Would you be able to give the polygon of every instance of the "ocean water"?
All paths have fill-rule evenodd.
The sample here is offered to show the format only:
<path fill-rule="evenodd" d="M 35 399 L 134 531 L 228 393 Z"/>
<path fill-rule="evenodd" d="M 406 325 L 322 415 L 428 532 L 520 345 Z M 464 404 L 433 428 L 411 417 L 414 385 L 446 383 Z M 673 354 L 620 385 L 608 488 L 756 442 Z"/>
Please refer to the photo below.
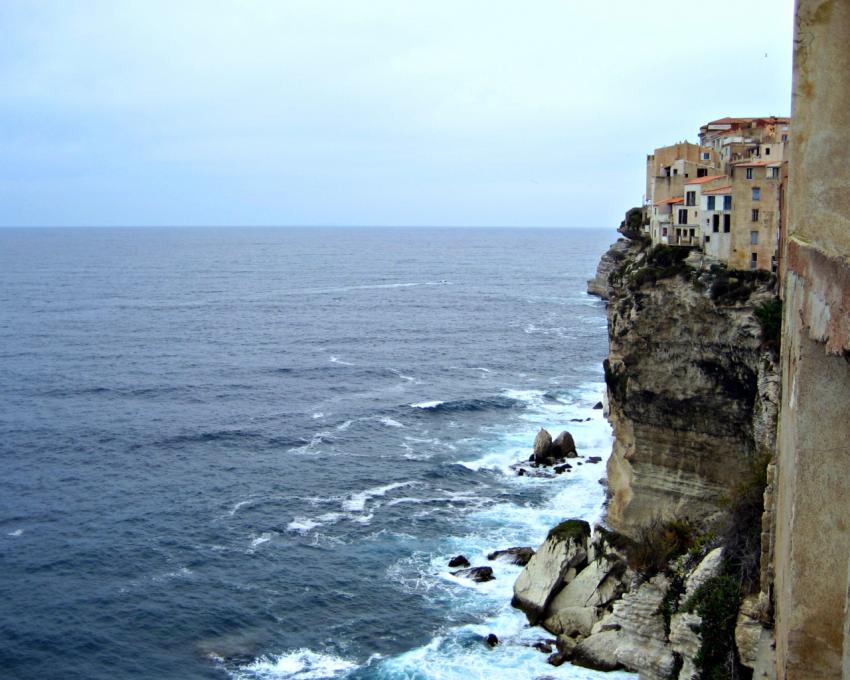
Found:
<path fill-rule="evenodd" d="M 19 679 L 284 679 L 617 678 L 569 666 L 554 668 L 530 644 L 546 635 L 508 605 L 517 566 L 485 560 L 488 551 L 519 545 L 537 546 L 554 523 L 568 517 L 600 517 L 604 466 L 586 464 L 555 478 L 518 477 L 509 465 L 528 457 L 537 428 L 571 429 L 581 454 L 608 456 L 611 432 L 594 404 L 602 395 L 601 363 L 607 347 L 603 303 L 586 295 L 584 285 L 613 234 L 590 230 L 480 229 L 0 229 L 0 677 Z M 496 580 L 479 585 L 450 575 L 446 562 L 458 552 L 495 569 Z M 490 632 L 503 642 L 491 650 L 482 640 Z"/>

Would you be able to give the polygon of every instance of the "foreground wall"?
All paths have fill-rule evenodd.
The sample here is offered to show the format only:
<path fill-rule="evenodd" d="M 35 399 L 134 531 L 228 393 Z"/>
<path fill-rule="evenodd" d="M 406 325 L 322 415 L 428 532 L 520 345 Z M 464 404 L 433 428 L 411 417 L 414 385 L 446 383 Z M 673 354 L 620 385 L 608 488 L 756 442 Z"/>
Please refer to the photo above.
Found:
<path fill-rule="evenodd" d="M 791 160 L 788 195 L 789 217 L 786 253 L 785 305 L 782 362 L 783 394 L 780 415 L 775 548 L 777 676 L 782 679 L 850 678 L 850 625 L 848 594 L 850 559 L 850 161 L 850 3 L 846 0 L 798 0 L 795 38 Z"/>

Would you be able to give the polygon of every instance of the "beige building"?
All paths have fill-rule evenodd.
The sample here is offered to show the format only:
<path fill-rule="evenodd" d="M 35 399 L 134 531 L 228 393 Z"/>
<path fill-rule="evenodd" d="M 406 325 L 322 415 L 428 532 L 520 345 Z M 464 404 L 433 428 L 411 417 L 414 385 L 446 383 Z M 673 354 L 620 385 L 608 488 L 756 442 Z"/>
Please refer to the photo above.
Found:
<path fill-rule="evenodd" d="M 777 117 L 755 118 L 736 118 L 728 117 L 707 123 L 700 128 L 700 145 L 685 142 L 657 149 L 647 157 L 646 197 L 648 223 L 644 230 L 654 244 L 698 247 L 734 269 L 777 271 L 779 262 L 779 238 L 781 221 L 782 179 L 786 174 L 790 119 Z"/>

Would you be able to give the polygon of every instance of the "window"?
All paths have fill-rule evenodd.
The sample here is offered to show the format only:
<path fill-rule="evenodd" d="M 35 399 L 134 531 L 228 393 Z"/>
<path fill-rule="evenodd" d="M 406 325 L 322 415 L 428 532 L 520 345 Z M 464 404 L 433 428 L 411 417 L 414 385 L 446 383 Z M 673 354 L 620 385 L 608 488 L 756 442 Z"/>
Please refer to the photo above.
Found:
<path fill-rule="evenodd" d="M 756 201 L 760 200 L 760 188 L 758 187 L 753 187 L 752 190 L 752 201 Z"/>
<path fill-rule="evenodd" d="M 754 172 L 753 168 L 746 168 L 746 179 L 753 179 L 753 172 Z"/>
<path fill-rule="evenodd" d="M 775 167 L 770 167 L 772 168 L 768 168 L 768 175 L 767 175 L 769 179 L 778 179 L 779 177 L 779 168 Z"/>
<path fill-rule="evenodd" d="M 697 171 L 697 178 L 703 177 L 707 176 L 708 170 L 705 168 L 698 168 Z"/>
<path fill-rule="evenodd" d="M 723 205 L 723 211 L 727 211 L 732 209 L 732 196 L 730 195 L 728 196 L 724 196 Z"/>
<path fill-rule="evenodd" d="M 686 206 L 696 206 L 696 191 L 687 191 L 686 194 Z"/>
<path fill-rule="evenodd" d="M 784 143 L 788 141 L 788 135 L 786 134 L 782 134 L 781 139 L 782 142 Z"/>
<path fill-rule="evenodd" d="M 696 229 L 693 228 L 689 229 L 689 235 L 692 240 L 695 236 L 695 230 Z"/>
<path fill-rule="evenodd" d="M 667 227 L 663 227 L 662 230 L 662 235 L 663 237 L 667 237 L 668 233 L 668 229 Z"/>
<path fill-rule="evenodd" d="M 750 234 L 750 242 L 753 246 L 758 244 L 758 238 L 759 234 L 758 231 L 751 231 Z"/>
<path fill-rule="evenodd" d="M 765 147 L 764 152 L 765 152 L 765 156 L 770 155 L 770 151 L 771 151 L 770 147 Z"/>
<path fill-rule="evenodd" d="M 705 235 L 704 238 L 704 243 L 709 243 L 710 241 L 710 237 L 709 235 Z"/>
<path fill-rule="evenodd" d="M 703 152 L 702 155 L 702 159 L 705 160 L 709 160 L 710 158 L 710 153 L 708 152 Z"/>
<path fill-rule="evenodd" d="M 679 209 L 678 212 L 678 223 L 681 224 L 687 224 L 687 210 L 685 209 Z"/>
<path fill-rule="evenodd" d="M 723 229 L 724 233 L 729 233 L 731 228 L 731 216 L 727 214 L 723 216 L 724 220 L 723 221 Z"/>
<path fill-rule="evenodd" d="M 777 260 L 776 256 L 771 256 L 771 271 L 776 274 L 778 267 Z"/>
<path fill-rule="evenodd" d="M 750 269 L 753 270 L 757 269 L 757 260 L 758 262 L 757 253 L 756 252 L 751 253 Z"/>
<path fill-rule="evenodd" d="M 719 232 L 720 224 L 720 215 L 716 213 L 713 217 L 713 232 Z"/>
<path fill-rule="evenodd" d="M 752 209 L 751 213 L 751 217 L 753 222 L 757 222 L 759 219 L 759 209 Z"/>
<path fill-rule="evenodd" d="M 673 174 L 674 176 L 678 175 L 678 169 L 676 168 L 673 169 Z"/>
<path fill-rule="evenodd" d="M 715 210 L 715 201 L 716 197 L 714 196 L 708 196 L 707 199 L 707 209 L 710 210 Z"/>

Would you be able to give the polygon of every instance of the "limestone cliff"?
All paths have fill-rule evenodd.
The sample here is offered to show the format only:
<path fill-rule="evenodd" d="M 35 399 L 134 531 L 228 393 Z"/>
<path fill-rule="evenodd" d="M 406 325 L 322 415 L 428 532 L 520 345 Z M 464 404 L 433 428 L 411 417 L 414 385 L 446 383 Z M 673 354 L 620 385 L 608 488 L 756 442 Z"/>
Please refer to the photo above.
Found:
<path fill-rule="evenodd" d="M 755 310 L 775 297 L 773 277 L 762 272 L 733 272 L 708 261 L 697 252 L 662 247 L 650 248 L 640 240 L 616 245 L 621 265 L 608 276 L 609 353 L 605 365 L 610 420 L 616 440 L 608 464 L 609 503 L 607 521 L 613 529 L 631 536 L 652 520 L 688 520 L 707 528 L 718 519 L 734 485 L 748 472 L 757 456 L 774 450 L 779 382 L 773 349 L 767 346 Z"/>

